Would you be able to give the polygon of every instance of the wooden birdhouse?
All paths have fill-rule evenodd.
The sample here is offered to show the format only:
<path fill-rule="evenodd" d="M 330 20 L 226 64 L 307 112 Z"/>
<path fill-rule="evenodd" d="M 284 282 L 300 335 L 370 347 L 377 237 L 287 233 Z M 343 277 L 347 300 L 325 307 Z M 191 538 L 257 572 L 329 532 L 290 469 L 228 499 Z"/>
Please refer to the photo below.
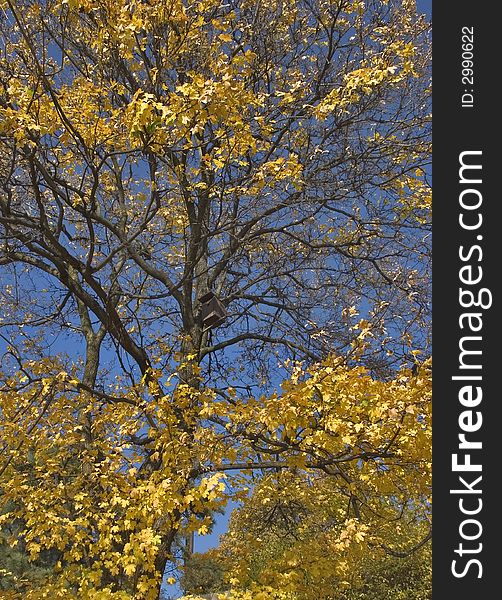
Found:
<path fill-rule="evenodd" d="M 225 308 L 220 300 L 212 292 L 208 292 L 200 297 L 201 307 L 201 311 L 203 326 L 205 330 L 215 327 L 223 323 L 227 315 Z"/>

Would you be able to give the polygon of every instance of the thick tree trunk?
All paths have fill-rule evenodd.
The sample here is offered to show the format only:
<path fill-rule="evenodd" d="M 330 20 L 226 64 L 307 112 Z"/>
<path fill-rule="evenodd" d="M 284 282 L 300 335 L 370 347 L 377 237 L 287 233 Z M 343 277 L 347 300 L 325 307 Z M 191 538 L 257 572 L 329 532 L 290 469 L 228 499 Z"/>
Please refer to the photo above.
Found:
<path fill-rule="evenodd" d="M 205 337 L 200 324 L 192 321 L 192 326 L 184 335 L 181 350 L 181 367 L 179 373 L 179 377 L 180 383 L 188 386 L 194 390 L 199 390 L 201 382 L 198 370 L 200 351 Z M 166 535 L 161 544 L 156 560 L 155 565 L 157 572 L 161 574 L 158 582 L 157 591 L 157 597 L 160 598 L 163 577 L 177 532 L 173 530 Z M 188 433 L 188 445 L 191 446 L 193 442 L 193 426 L 188 423 L 185 419 L 183 413 L 179 410 L 178 418 L 180 427 L 184 432 Z M 193 536 L 188 534 L 186 538 L 187 558 L 193 553 Z M 196 472 L 198 467 L 194 457 L 192 466 L 192 472 Z M 184 517 L 180 513 L 179 517 L 180 521 Z M 192 483 L 188 480 L 187 487 Z M 197 401 L 195 397 L 194 402 Z"/>

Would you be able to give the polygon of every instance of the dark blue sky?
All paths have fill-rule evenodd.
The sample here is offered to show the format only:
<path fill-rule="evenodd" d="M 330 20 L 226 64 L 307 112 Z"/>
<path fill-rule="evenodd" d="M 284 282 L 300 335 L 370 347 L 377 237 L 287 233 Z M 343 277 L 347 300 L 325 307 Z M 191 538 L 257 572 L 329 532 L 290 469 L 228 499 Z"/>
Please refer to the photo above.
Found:
<path fill-rule="evenodd" d="M 428 17 L 432 17 L 432 0 L 417 0 L 417 10 L 428 15 Z"/>

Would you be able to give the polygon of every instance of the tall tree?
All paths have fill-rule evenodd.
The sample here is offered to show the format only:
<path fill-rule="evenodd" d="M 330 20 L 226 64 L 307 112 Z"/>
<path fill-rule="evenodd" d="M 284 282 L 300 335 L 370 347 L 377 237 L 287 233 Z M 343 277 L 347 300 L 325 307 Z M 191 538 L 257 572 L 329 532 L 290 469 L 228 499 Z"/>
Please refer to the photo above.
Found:
<path fill-rule="evenodd" d="M 3 496 L 16 502 L 25 524 L 24 538 L 34 557 L 40 548 L 55 547 L 61 553 L 59 585 L 91 597 L 95 590 L 155 598 L 180 528 L 204 528 L 208 510 L 219 508 L 225 496 L 218 470 L 243 447 L 252 448 L 258 465 L 274 440 L 244 424 L 229 425 L 229 415 L 278 381 L 284 361 L 323 361 L 331 352 L 350 352 L 381 376 L 391 376 L 415 348 L 428 352 L 429 156 L 429 66 L 428 25 L 411 2 L 301 1 L 215 1 L 3 0 L 0 27 L 0 211 L 4 357 L 2 379 Z M 225 307 L 226 319 L 219 327 L 207 328 L 201 299 L 212 291 Z M 43 509 L 48 516 L 44 531 L 34 513 Z"/>

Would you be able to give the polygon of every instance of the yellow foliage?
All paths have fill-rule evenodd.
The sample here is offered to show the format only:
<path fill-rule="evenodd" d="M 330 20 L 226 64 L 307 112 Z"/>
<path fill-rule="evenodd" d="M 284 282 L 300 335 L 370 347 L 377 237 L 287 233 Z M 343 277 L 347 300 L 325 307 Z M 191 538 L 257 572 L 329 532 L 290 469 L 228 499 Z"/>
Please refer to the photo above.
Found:
<path fill-rule="evenodd" d="M 149 473 L 137 468 L 139 457 L 126 443 L 132 425 L 142 421 L 143 404 L 135 400 L 137 390 L 125 391 L 122 402 L 104 404 L 85 392 L 76 392 L 74 378 L 52 365 L 32 363 L 33 371 L 46 374 L 22 392 L 0 389 L 2 438 L 8 446 L 8 461 L 2 477 L 3 498 L 14 506 L 2 519 L 22 518 L 25 523 L 24 537 L 30 557 L 35 559 L 43 548 L 58 548 L 66 565 L 55 577 L 54 585 L 79 584 L 82 597 L 94 590 L 107 595 L 106 587 L 99 587 L 105 572 L 136 578 L 136 598 L 148 598 L 156 579 L 155 560 L 162 537 L 180 526 L 182 510 L 214 510 L 226 503 L 225 468 L 229 459 L 242 463 L 258 463 L 252 441 L 255 433 L 281 446 L 282 473 L 266 477 L 255 489 L 253 500 L 266 513 L 278 504 L 301 503 L 308 514 L 296 542 L 280 557 L 261 584 L 288 591 L 304 589 L 311 577 L 318 581 L 335 576 L 347 582 L 360 556 L 392 539 L 397 516 L 412 500 L 415 517 L 426 518 L 429 512 L 431 431 L 430 424 L 431 369 L 427 360 L 416 375 L 404 369 L 391 381 L 376 380 L 361 366 L 348 367 L 340 358 L 333 357 L 284 383 L 282 394 L 250 400 L 235 400 L 224 409 L 231 438 L 198 422 L 196 405 L 192 417 L 185 403 L 185 419 L 192 418 L 196 443 L 188 445 L 169 402 L 148 409 L 157 422 L 151 457 L 162 465 Z M 235 554 L 241 544 L 260 545 L 261 539 L 231 530 L 226 539 Z M 241 584 L 246 582 L 248 557 L 244 554 L 231 571 Z M 93 414 L 92 445 L 79 419 L 82 405 L 86 414 Z M 195 480 L 190 479 L 194 455 L 202 467 L 214 472 Z M 318 515 L 338 523 L 325 529 Z M 207 528 L 193 520 L 188 527 L 204 532 Z M 26 465 L 25 450 L 28 446 L 33 454 L 30 465 Z M 21 372 L 10 379 L 11 388 L 25 375 Z M 92 559 L 90 569 L 80 566 L 84 556 Z M 181 391 L 194 397 L 207 391 Z"/>
<path fill-rule="evenodd" d="M 22 543 L 32 561 L 50 551 L 59 557 L 43 589 L 26 592 L 23 599 L 72 598 L 87 600 L 151 600 L 157 598 L 165 564 L 178 565 L 173 550 L 178 536 L 209 532 L 212 511 L 222 510 L 230 498 L 246 498 L 250 472 L 273 472 L 256 486 L 255 499 L 262 512 L 296 498 L 307 511 L 296 540 L 284 554 L 270 547 L 274 570 L 258 581 L 248 579 L 245 551 L 233 539 L 237 558 L 232 567 L 232 600 L 290 600 L 298 590 L 324 590 L 333 576 L 345 586 L 362 555 L 388 541 L 398 511 L 413 502 L 421 519 L 428 519 L 430 488 L 430 363 L 425 360 L 416 375 L 403 368 L 389 380 L 376 379 L 358 360 L 376 339 L 372 315 L 347 329 L 352 346 L 349 358 L 332 356 L 317 365 L 295 364 L 281 390 L 258 397 L 242 397 L 234 380 L 215 390 L 205 378 L 202 348 L 209 336 L 200 332 L 198 348 L 187 330 L 199 316 L 192 301 L 218 268 L 229 264 L 242 243 L 235 277 L 257 263 L 265 274 L 277 254 L 285 265 L 290 256 L 314 255 L 308 267 L 332 269 L 327 254 L 335 249 L 343 259 L 365 257 L 366 242 L 373 237 L 390 238 L 367 204 L 368 223 L 354 197 L 366 196 L 367 181 L 349 192 L 344 177 L 358 178 L 357 138 L 363 147 L 381 177 L 367 195 L 377 203 L 392 202 L 391 221 L 426 224 L 431 201 L 423 172 L 409 169 L 427 150 L 413 139 L 411 149 L 385 127 L 375 125 L 384 111 L 427 69 L 413 42 L 417 16 L 409 1 L 386 6 L 381 26 L 373 27 L 371 3 L 318 1 L 314 11 L 301 0 L 238 0 L 236 7 L 213 0 L 53 0 L 2 1 L 0 80 L 0 138 L 3 160 L 2 224 L 19 218 L 16 241 L 2 250 L 1 265 L 22 262 L 20 276 L 30 280 L 32 268 L 57 281 L 55 316 L 36 319 L 26 309 L 23 322 L 26 354 L 11 373 L 3 373 L 0 391 L 0 510 L 0 523 L 20 522 Z M 100 368 L 95 389 L 81 378 L 87 361 L 40 357 L 33 322 L 50 338 L 49 321 L 95 343 L 100 334 L 135 366 Z M 361 107 L 368 105 L 376 130 L 343 129 Z M 161 314 L 173 329 L 167 333 L 150 325 Z M 283 254 L 278 232 L 284 228 L 291 239 Z M 345 307 L 342 317 L 347 326 L 358 310 Z M 319 515 L 328 514 L 337 525 L 322 527 Z M 242 285 L 241 294 L 254 293 L 260 284 Z M 16 297 L 9 310 L 23 312 L 23 302 Z M 340 153 L 330 155 L 331 140 L 340 141 Z M 233 293 L 242 280 L 225 281 Z M 255 22 L 268 26 L 266 34 L 255 29 Z"/>

